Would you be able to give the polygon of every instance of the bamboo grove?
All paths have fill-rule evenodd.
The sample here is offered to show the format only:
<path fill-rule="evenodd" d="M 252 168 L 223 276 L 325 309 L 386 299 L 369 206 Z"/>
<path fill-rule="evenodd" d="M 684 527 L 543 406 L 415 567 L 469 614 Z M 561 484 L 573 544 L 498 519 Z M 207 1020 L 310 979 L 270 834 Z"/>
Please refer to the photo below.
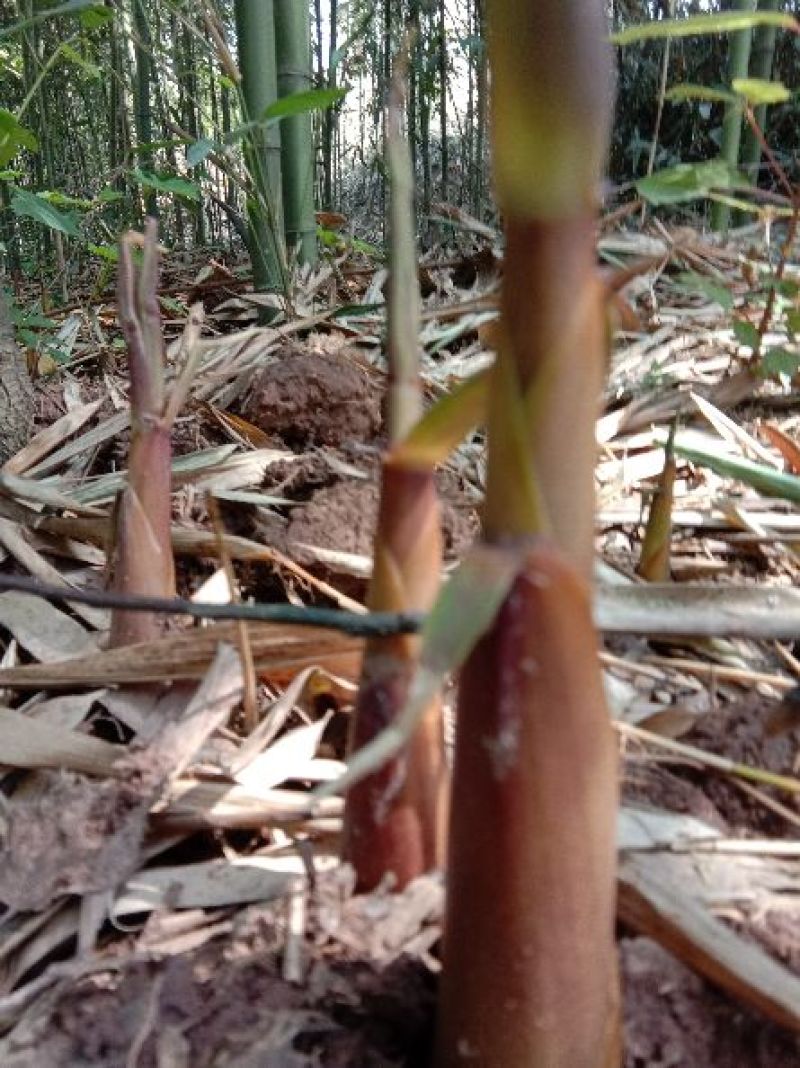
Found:
<path fill-rule="evenodd" d="M 361 237 L 381 244 L 386 236 L 385 109 L 391 62 L 407 27 L 411 32 L 406 124 L 415 177 L 417 219 L 422 238 L 446 239 L 449 231 L 436 222 L 442 202 L 484 218 L 493 216 L 488 136 L 486 0 L 315 0 L 307 5 L 288 0 L 260 3 L 205 0 L 112 0 L 53 8 L 40 0 L 7 1 L 0 8 L 0 227 L 6 269 L 13 279 L 38 273 L 68 301 L 71 282 L 88 264 L 104 285 L 119 232 L 157 210 L 162 240 L 171 246 L 253 250 L 247 225 L 254 194 L 247 126 L 271 97 L 309 88 L 329 91 L 332 105 L 316 107 L 308 119 L 310 143 L 301 183 L 284 175 L 284 188 L 299 188 L 307 208 L 344 214 Z M 662 41 L 650 41 L 618 52 L 616 59 L 620 96 L 609 160 L 611 179 L 623 183 L 646 172 L 655 127 L 661 128 L 652 166 L 704 159 L 719 152 L 718 123 L 674 104 L 658 112 L 658 88 L 666 61 L 671 79 L 711 84 L 726 81 L 732 60 L 724 37 L 672 42 L 666 60 Z M 649 19 L 709 10 L 709 4 L 616 0 L 606 9 L 614 30 Z M 766 78 L 773 67 L 791 83 L 792 45 L 766 30 L 753 34 L 750 75 Z M 795 103 L 769 109 L 769 143 L 794 143 L 799 120 Z M 267 130 L 261 194 L 275 196 L 281 168 L 277 126 Z M 242 86 L 250 49 L 275 59 L 260 66 L 261 87 Z M 313 248 L 315 233 L 307 221 L 286 223 L 287 240 Z M 760 148 L 745 130 L 742 159 L 756 167 Z M 760 0 L 759 10 L 794 9 L 796 5 Z M 281 283 L 265 268 L 261 278 Z"/>

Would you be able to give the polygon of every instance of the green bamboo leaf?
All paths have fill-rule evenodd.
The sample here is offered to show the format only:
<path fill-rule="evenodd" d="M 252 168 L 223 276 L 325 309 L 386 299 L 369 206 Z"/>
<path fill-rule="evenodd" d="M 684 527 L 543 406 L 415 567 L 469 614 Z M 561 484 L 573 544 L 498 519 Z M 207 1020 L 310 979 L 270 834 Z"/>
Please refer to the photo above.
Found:
<path fill-rule="evenodd" d="M 345 56 L 347 51 L 347 41 L 344 45 L 336 48 L 330 57 L 329 72 L 332 72 L 336 70 Z"/>
<path fill-rule="evenodd" d="M 734 335 L 738 342 L 755 350 L 760 344 L 760 335 L 755 325 L 745 319 L 736 318 L 733 322 L 732 326 Z"/>
<path fill-rule="evenodd" d="M 761 216 L 762 208 L 757 204 L 732 195 L 718 192 L 710 192 L 708 196 L 711 201 L 726 204 L 734 210 Z M 770 205 L 769 210 L 772 217 L 788 218 L 792 216 L 793 210 L 790 206 Z"/>
<path fill-rule="evenodd" d="M 87 247 L 90 252 L 102 259 L 110 263 L 118 263 L 118 247 L 109 244 L 99 245 L 90 243 Z"/>
<path fill-rule="evenodd" d="M 689 83 L 685 83 L 671 87 L 665 94 L 665 99 L 675 102 L 697 100 L 715 103 L 729 103 L 736 104 L 740 102 L 735 92 L 727 90 Z"/>
<path fill-rule="evenodd" d="M 730 291 L 724 284 L 717 282 L 706 276 L 695 272 L 687 271 L 679 274 L 676 279 L 676 288 L 687 293 L 700 293 L 709 300 L 718 303 L 725 311 L 730 311 L 733 307 L 733 297 Z"/>
<path fill-rule="evenodd" d="M 32 329 L 57 329 L 59 324 L 41 312 L 38 308 L 31 310 L 21 310 L 13 303 L 10 310 L 11 314 L 11 319 L 15 326 Z"/>
<path fill-rule="evenodd" d="M 224 136 L 223 141 L 225 145 L 232 145 L 243 139 L 260 128 L 261 123 L 254 121 L 251 121 L 241 124 L 230 131 Z"/>
<path fill-rule="evenodd" d="M 671 168 L 659 171 L 636 182 L 636 189 L 641 196 L 654 205 L 666 205 L 686 202 L 707 197 L 713 188 L 728 188 L 747 184 L 747 179 L 725 160 L 718 159 L 696 164 L 679 164 Z"/>
<path fill-rule="evenodd" d="M 737 480 L 768 496 L 780 498 L 800 504 L 800 477 L 775 470 L 745 459 L 709 449 L 688 446 L 675 442 L 675 452 L 693 463 L 708 467 L 717 474 Z"/>
<path fill-rule="evenodd" d="M 393 452 L 398 459 L 411 465 L 431 468 L 444 461 L 463 440 L 470 431 L 485 421 L 490 371 L 486 370 L 470 377 L 430 408 Z"/>
<path fill-rule="evenodd" d="M 145 187 L 151 188 L 163 193 L 184 197 L 191 200 L 200 200 L 200 189 L 197 184 L 186 179 L 175 176 L 159 174 L 145 171 L 136 167 L 131 173 L 135 180 Z"/>
<path fill-rule="evenodd" d="M 376 246 L 356 237 L 350 239 L 351 248 L 355 252 L 369 256 L 379 258 L 383 258 L 383 252 Z"/>
<path fill-rule="evenodd" d="M 0 168 L 4 168 L 17 154 L 23 148 L 33 152 L 38 151 L 38 141 L 34 133 L 19 122 L 14 114 L 6 109 L 0 108 Z"/>
<path fill-rule="evenodd" d="M 335 49 L 330 58 L 329 75 L 336 70 L 344 58 L 354 42 L 363 37 L 367 28 L 370 23 L 374 13 L 367 6 L 360 21 L 351 33 L 340 46 Z"/>
<path fill-rule="evenodd" d="M 60 211 L 40 195 L 16 187 L 13 192 L 10 205 L 11 209 L 17 216 L 31 218 L 48 228 L 61 232 L 73 237 L 79 237 L 77 221 L 73 214 Z"/>
<path fill-rule="evenodd" d="M 795 33 L 800 32 L 800 25 L 795 18 L 787 14 L 763 12 L 738 12 L 731 11 L 717 14 L 699 15 L 680 19 L 655 21 L 637 24 L 610 36 L 613 43 L 621 46 L 650 39 L 666 38 L 727 33 L 750 29 L 763 25 L 773 26 L 786 29 Z"/>
<path fill-rule="evenodd" d="M 104 204 L 116 203 L 124 199 L 124 194 L 110 186 L 105 186 L 97 195 L 96 199 L 99 203 Z"/>
<path fill-rule="evenodd" d="M 372 316 L 376 313 L 386 311 L 386 306 L 385 301 L 380 303 L 358 304 L 348 304 L 342 305 L 335 309 L 331 314 L 331 319 L 364 318 Z"/>
<path fill-rule="evenodd" d="M 800 293 L 800 282 L 793 279 L 783 278 L 773 278 L 765 280 L 765 288 L 774 288 L 780 295 L 788 300 L 795 301 Z"/>
<path fill-rule="evenodd" d="M 210 153 L 214 151 L 216 147 L 215 143 L 212 139 L 206 138 L 202 138 L 187 146 L 186 155 L 187 165 L 190 167 L 195 167 L 204 161 Z"/>
<path fill-rule="evenodd" d="M 322 88 L 290 94 L 280 98 L 266 108 L 262 115 L 262 121 L 270 124 L 284 118 L 307 113 L 311 111 L 326 109 L 341 100 L 347 93 L 348 89 L 332 88 Z"/>
<path fill-rule="evenodd" d="M 38 23 L 52 18 L 79 13 L 84 28 L 91 29 L 102 22 L 95 22 L 93 26 L 86 18 L 94 13 L 95 19 L 102 19 L 103 23 L 113 17 L 113 9 L 107 8 L 93 0 L 66 0 L 66 2 L 49 9 L 39 11 L 0 30 L 0 40 L 13 36 Z"/>
<path fill-rule="evenodd" d="M 403 749 L 431 701 L 440 691 L 448 676 L 459 669 L 480 639 L 492 625 L 526 559 L 530 543 L 524 540 L 515 547 L 503 547 L 481 543 L 474 547 L 442 590 L 422 629 L 420 657 L 406 703 L 394 723 L 353 756 L 345 773 L 336 781 L 326 784 L 311 795 L 314 801 L 342 792 L 376 770 Z"/>
<path fill-rule="evenodd" d="M 792 340 L 795 340 L 795 337 L 800 334 L 800 309 L 790 308 L 785 312 L 785 317 L 787 332 Z"/>
<path fill-rule="evenodd" d="M 768 105 L 785 102 L 790 99 L 791 93 L 781 82 L 752 78 L 743 78 L 741 79 L 734 79 L 732 84 L 736 93 L 746 98 L 749 104 L 753 106 Z"/>
<path fill-rule="evenodd" d="M 85 198 L 75 197 L 57 190 L 49 190 L 47 191 L 40 191 L 37 195 L 51 204 L 60 208 L 76 208 L 83 211 L 90 210 L 94 205 L 93 201 Z"/>
<path fill-rule="evenodd" d="M 102 71 L 97 65 L 89 61 L 76 49 L 69 44 L 65 42 L 59 46 L 59 53 L 70 63 L 77 67 L 86 75 L 89 80 L 96 81 L 100 80 L 102 76 Z"/>
<path fill-rule="evenodd" d="M 800 353 L 790 350 L 783 346 L 773 346 L 761 358 L 758 371 L 761 376 L 767 378 L 778 378 L 782 376 L 793 377 L 800 367 Z"/>
<path fill-rule="evenodd" d="M 82 27 L 87 31 L 91 31 L 102 27 L 114 19 L 114 8 L 101 3 L 90 3 L 82 8 L 79 16 Z"/>

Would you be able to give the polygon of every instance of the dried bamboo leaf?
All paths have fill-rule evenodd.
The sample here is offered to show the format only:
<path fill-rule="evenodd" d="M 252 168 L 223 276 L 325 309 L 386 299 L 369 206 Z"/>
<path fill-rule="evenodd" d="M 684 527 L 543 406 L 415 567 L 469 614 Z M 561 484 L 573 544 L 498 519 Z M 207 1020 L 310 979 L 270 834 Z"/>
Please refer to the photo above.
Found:
<path fill-rule="evenodd" d="M 77 490 L 75 495 L 63 492 L 56 484 L 44 483 L 32 478 L 24 478 L 7 473 L 0 473 L 0 491 L 7 496 L 46 505 L 58 510 L 66 509 L 81 516 L 100 517 L 104 516 L 103 512 L 83 501 L 81 491 Z"/>
<path fill-rule="evenodd" d="M 11 632 L 22 647 L 43 663 L 51 663 L 71 657 L 83 657 L 97 650 L 97 636 L 87 631 L 77 621 L 48 602 L 25 594 L 9 591 L 0 594 L 0 626 Z"/>
<path fill-rule="evenodd" d="M 791 473 L 800 476 L 800 447 L 796 441 L 775 424 L 767 423 L 759 428 L 762 435 L 766 437 L 781 454 Z"/>
<path fill-rule="evenodd" d="M 76 431 L 95 414 L 105 401 L 104 396 L 99 399 L 76 407 L 36 434 L 25 447 L 8 460 L 2 469 L 5 474 L 21 475 L 50 453 L 68 437 Z"/>
<path fill-rule="evenodd" d="M 708 400 L 693 392 L 689 394 L 693 403 L 725 441 L 754 455 L 770 467 L 777 467 L 774 456 L 738 424 Z"/>
<path fill-rule="evenodd" d="M 314 723 L 288 731 L 267 749 L 235 772 L 234 777 L 239 784 L 247 789 L 266 790 L 280 785 L 290 779 L 303 779 L 308 777 L 309 766 L 317 751 L 323 734 L 330 720 L 332 712 Z"/>
<path fill-rule="evenodd" d="M 62 768 L 97 776 L 115 775 L 115 763 L 126 753 L 124 748 L 55 724 L 40 720 L 8 708 L 0 707 L 0 752 L 4 765 L 21 768 Z"/>
<path fill-rule="evenodd" d="M 130 414 L 127 409 L 111 416 L 100 424 L 65 445 L 30 469 L 27 473 L 29 478 L 40 478 L 54 471 L 82 453 L 95 449 L 106 441 L 118 436 L 130 427 Z"/>
<path fill-rule="evenodd" d="M 189 482 L 226 463 L 234 453 L 236 447 L 232 445 L 224 445 L 202 450 L 176 458 L 172 464 L 173 487 Z M 123 470 L 87 480 L 84 484 L 73 489 L 71 494 L 80 504 L 99 503 L 112 500 L 127 483 L 127 471 Z"/>
<path fill-rule="evenodd" d="M 57 950 L 61 949 L 75 936 L 78 927 L 79 907 L 75 901 L 59 902 L 53 909 L 34 918 L 45 920 L 38 931 L 15 952 L 11 955 L 4 972 L 4 986 L 7 991 L 12 990 L 20 979 L 34 969 L 39 969 Z"/>
<path fill-rule="evenodd" d="M 699 973 L 783 1026 L 800 1032 L 800 980 L 757 946 L 741 938 L 719 920 L 715 919 L 702 902 L 710 889 L 696 867 L 696 858 L 678 858 L 655 854 L 631 854 L 622 858 L 618 879 L 619 893 L 618 912 L 621 919 L 641 933 L 653 938 Z"/>
<path fill-rule="evenodd" d="M 172 784 L 163 808 L 153 815 L 152 822 L 156 829 L 166 834 L 212 827 L 227 828 L 256 828 L 260 827 L 304 824 L 311 815 L 311 797 L 304 791 L 275 789 L 266 791 L 247 790 L 235 783 L 208 782 L 184 779 Z M 343 801 L 339 798 L 331 797 L 314 806 L 315 819 L 338 820 L 343 812 Z"/>
<path fill-rule="evenodd" d="M 620 806 L 617 824 L 617 843 L 620 851 L 633 850 L 670 849 L 697 841 L 709 842 L 723 837 L 717 829 L 704 822 L 686 814 L 640 806 L 625 804 Z"/>
<path fill-rule="evenodd" d="M 696 637 L 724 636 L 771 640 L 794 640 L 800 631 L 800 590 L 782 587 L 716 586 L 712 585 L 680 586 L 669 584 L 632 585 L 622 586 L 602 585 L 596 590 L 595 619 L 598 628 L 607 632 Z"/>
<path fill-rule="evenodd" d="M 41 688 L 118 683 L 154 682 L 201 678 L 210 664 L 220 642 L 236 645 L 236 623 L 191 630 L 175 636 L 49 665 L 43 664 L 0 670 L 0 686 L 11 685 Z M 310 666 L 319 666 L 336 675 L 352 678 L 358 674 L 362 641 L 318 628 L 256 624 L 248 627 L 257 672 L 279 684 L 287 683 L 297 671 Z M 4 619 L 3 598 L 10 596 L 3 593 L 0 597 L 0 622 Z"/>
<path fill-rule="evenodd" d="M 112 915 L 116 917 L 163 908 L 212 908 L 280 898 L 290 893 L 307 872 L 300 857 L 270 858 L 253 856 L 142 870 L 128 880 L 113 905 Z"/>
<path fill-rule="evenodd" d="M 0 518 L 0 542 L 21 566 L 42 582 L 68 588 L 69 585 L 59 570 L 49 563 L 29 541 L 22 526 L 8 519 Z M 108 627 L 108 611 L 80 604 L 74 611 L 95 629 L 104 630 Z"/>

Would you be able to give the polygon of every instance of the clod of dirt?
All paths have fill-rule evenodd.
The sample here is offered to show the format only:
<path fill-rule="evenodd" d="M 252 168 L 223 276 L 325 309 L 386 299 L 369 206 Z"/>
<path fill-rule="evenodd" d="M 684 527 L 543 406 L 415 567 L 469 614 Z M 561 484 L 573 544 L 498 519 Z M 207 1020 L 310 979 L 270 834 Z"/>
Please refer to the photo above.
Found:
<path fill-rule="evenodd" d="M 303 558 L 301 545 L 308 545 L 371 557 L 378 513 L 379 487 L 375 482 L 339 481 L 316 491 L 309 500 L 293 509 L 286 533 L 286 543 L 290 552 L 299 559 Z M 437 477 L 437 485 L 442 496 L 442 522 L 445 556 L 450 558 L 462 556 L 477 533 L 478 523 L 476 512 L 468 505 L 446 496 L 447 490 L 444 477 Z"/>
<path fill-rule="evenodd" d="M 152 786 L 122 781 L 95 782 L 76 776 L 40 773 L 41 792 L 29 801 L 13 803 L 9 809 L 6 829 L 0 840 L 4 861 L 0 871 L 0 902 L 18 910 L 41 910 L 59 895 L 109 889 L 122 883 L 141 864 L 141 847 L 153 798 Z"/>
<path fill-rule="evenodd" d="M 410 947 L 429 931 L 438 938 L 442 891 L 439 879 L 421 879 L 411 891 L 395 895 L 384 892 L 353 900 L 349 895 L 353 880 L 341 870 L 324 887 L 318 903 L 310 910 L 311 922 L 301 953 L 307 967 L 303 982 L 288 982 L 281 974 L 286 941 L 285 907 L 281 904 L 252 906 L 210 934 L 199 947 L 161 959 L 158 953 L 135 956 L 60 985 L 43 998 L 0 1044 L 0 1063 L 6 1068 L 115 1068 L 134 1063 L 140 1068 L 179 1064 L 200 1068 L 412 1068 L 427 1063 L 433 1029 L 435 977 Z M 364 942 L 369 912 L 377 918 L 370 936 L 382 931 L 383 960 L 353 948 Z M 313 920 L 319 908 L 327 917 L 324 928 Z"/>
<path fill-rule="evenodd" d="M 658 764 L 631 764 L 626 770 L 623 782 L 623 799 L 676 813 L 685 813 L 715 828 L 725 835 L 730 833 L 726 821 L 700 785 L 690 782 L 670 769 Z"/>
<path fill-rule="evenodd" d="M 299 348 L 285 348 L 259 375 L 243 405 L 242 415 L 267 434 L 279 437 L 289 446 L 301 447 L 314 444 L 335 446 L 357 441 L 370 441 L 379 433 L 381 425 L 380 407 L 382 390 L 356 356 L 341 352 L 326 354 Z"/>
<path fill-rule="evenodd" d="M 719 753 L 731 760 L 779 774 L 792 776 L 796 772 L 795 762 L 800 733 L 798 729 L 770 736 L 768 729 L 768 705 L 756 692 L 743 699 L 724 706 L 700 718 L 695 728 L 687 738 L 690 743 L 713 753 Z M 704 771 L 702 777 L 695 775 L 704 792 L 723 815 L 733 834 L 785 837 L 795 837 L 797 829 L 794 825 L 739 788 L 736 783 L 722 776 L 714 775 Z M 787 807 L 797 809 L 797 799 L 780 794 L 775 796 Z M 687 778 L 693 774 L 686 770 Z"/>
<path fill-rule="evenodd" d="M 800 1063 L 800 1039 L 744 1009 L 732 1010 L 731 1001 L 707 984 L 655 943 L 645 938 L 623 939 L 620 951 L 624 990 L 626 1051 L 623 1068 L 691 1068 L 712 1065 L 716 1068 L 785 1068 Z"/>
<path fill-rule="evenodd" d="M 309 501 L 292 509 L 285 540 L 291 551 L 299 559 L 303 558 L 302 546 L 307 545 L 359 555 L 371 555 L 378 509 L 378 487 L 372 482 L 338 481 L 314 492 Z"/>

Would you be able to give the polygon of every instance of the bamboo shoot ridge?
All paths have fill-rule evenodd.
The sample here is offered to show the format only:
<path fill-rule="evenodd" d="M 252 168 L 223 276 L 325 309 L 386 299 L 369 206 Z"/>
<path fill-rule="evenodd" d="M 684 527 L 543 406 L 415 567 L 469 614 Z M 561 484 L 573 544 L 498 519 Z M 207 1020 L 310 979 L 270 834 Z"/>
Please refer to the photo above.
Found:
<path fill-rule="evenodd" d="M 509 218 L 499 341 L 500 354 L 490 390 L 487 486 L 483 535 L 493 542 L 513 534 L 550 532 L 585 578 L 591 580 L 594 551 L 593 539 L 595 436 L 594 429 L 607 355 L 603 287 L 595 264 L 593 219 L 588 212 L 561 219 Z M 521 512 L 523 468 L 530 465 L 540 506 Z M 521 405 L 522 431 L 513 432 L 512 417 Z"/>

